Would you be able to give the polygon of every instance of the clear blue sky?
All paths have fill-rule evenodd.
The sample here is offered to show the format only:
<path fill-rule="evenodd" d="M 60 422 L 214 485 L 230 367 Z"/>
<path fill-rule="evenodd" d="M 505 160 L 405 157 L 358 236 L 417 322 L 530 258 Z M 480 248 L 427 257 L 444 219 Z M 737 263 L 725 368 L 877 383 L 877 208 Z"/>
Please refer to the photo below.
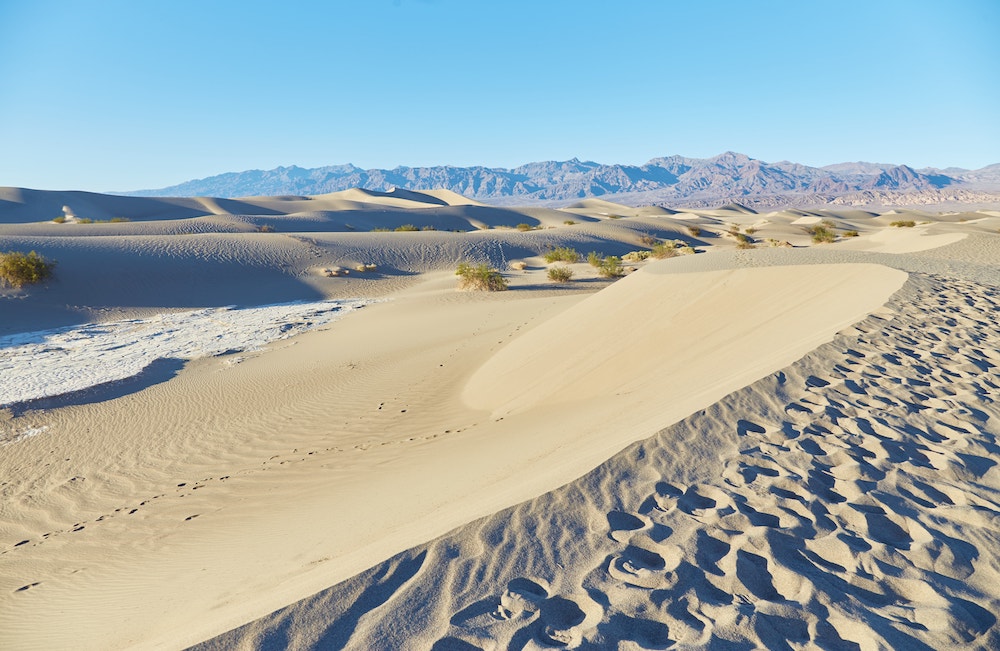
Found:
<path fill-rule="evenodd" d="M 309 167 L 350 162 L 363 167 L 478 164 L 510 167 L 530 161 L 578 157 L 602 162 L 639 164 L 662 154 L 708 157 L 730 149 L 772 162 L 784 159 L 815 165 L 857 160 L 975 168 L 1000 161 L 1000 0 L 731 1 L 603 0 L 351 0 L 284 2 L 185 0 L 0 0 L 0 184 L 48 189 L 124 190 L 159 187 L 224 172 L 292 164 Z"/>

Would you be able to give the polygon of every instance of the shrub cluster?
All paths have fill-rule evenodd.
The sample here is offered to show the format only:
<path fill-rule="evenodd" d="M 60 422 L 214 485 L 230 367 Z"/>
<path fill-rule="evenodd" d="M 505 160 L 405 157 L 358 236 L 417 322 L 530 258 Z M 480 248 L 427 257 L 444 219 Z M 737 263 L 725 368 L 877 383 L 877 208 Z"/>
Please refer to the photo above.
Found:
<path fill-rule="evenodd" d="M 568 267 L 563 265 L 559 265 L 548 268 L 547 273 L 548 278 L 550 281 L 562 283 L 567 282 L 573 277 L 573 271 Z"/>
<path fill-rule="evenodd" d="M 678 253 L 674 242 L 670 241 L 671 242 L 660 242 L 653 246 L 650 254 L 653 258 L 660 259 L 675 257 Z"/>
<path fill-rule="evenodd" d="M 486 264 L 473 265 L 462 261 L 458 266 L 456 273 L 459 278 L 459 288 L 487 291 L 502 291 L 508 289 L 508 284 L 499 271 Z"/>
<path fill-rule="evenodd" d="M 616 256 L 608 256 L 602 259 L 598 267 L 598 272 L 600 276 L 610 278 L 615 278 L 623 276 L 625 272 L 620 258 Z"/>
<path fill-rule="evenodd" d="M 544 258 L 547 263 L 561 262 L 574 263 L 578 262 L 580 258 L 580 254 L 574 249 L 567 247 L 561 247 L 550 250 L 544 254 Z"/>
<path fill-rule="evenodd" d="M 836 238 L 835 232 L 830 228 L 824 225 L 816 225 L 811 228 L 810 232 L 812 236 L 812 241 L 817 244 L 824 243 L 833 243 Z"/>
<path fill-rule="evenodd" d="M 20 288 L 26 285 L 39 283 L 51 277 L 55 265 L 55 261 L 49 261 L 32 250 L 28 255 L 20 252 L 9 251 L 0 255 L 0 283 L 14 288 Z"/>
<path fill-rule="evenodd" d="M 902 227 L 911 228 L 915 226 L 915 221 L 911 220 L 898 220 L 890 223 L 890 227 Z"/>

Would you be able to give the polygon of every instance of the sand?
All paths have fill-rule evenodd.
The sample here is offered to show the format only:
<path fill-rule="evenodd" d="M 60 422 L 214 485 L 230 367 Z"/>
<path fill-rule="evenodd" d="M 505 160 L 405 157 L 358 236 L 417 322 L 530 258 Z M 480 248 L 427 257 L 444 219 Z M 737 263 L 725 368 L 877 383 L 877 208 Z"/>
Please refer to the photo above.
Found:
<path fill-rule="evenodd" d="M 188 312 L 299 301 L 368 299 L 360 309 L 284 338 L 207 348 L 159 371 L 10 404 L 0 423 L 0 647 L 16 649 L 219 648 L 493 649 L 508 648 L 924 648 L 997 646 L 998 595 L 996 378 L 997 216 L 987 214 L 919 215 L 914 229 L 888 226 L 902 213 L 698 211 L 637 210 L 593 200 L 559 210 L 490 208 L 444 193 L 350 191 L 327 197 L 163 200 L 85 197 L 98 218 L 128 208 L 141 217 L 131 222 L 90 224 L 30 222 L 34 206 L 71 205 L 73 194 L 6 190 L 0 212 L 0 250 L 33 248 L 60 261 L 49 286 L 0 293 L 0 337 L 93 322 L 113 331 L 126 319 L 186 319 Z M 643 248 L 642 236 L 682 240 L 703 253 L 635 264 L 637 271 L 612 283 L 581 262 L 568 285 L 549 284 L 540 254 L 557 245 L 618 255 Z M 456 291 L 453 270 L 458 260 L 487 261 L 504 269 L 513 289 L 495 294 Z M 814 247 L 798 219 L 826 219 L 860 237 Z M 436 227 L 424 232 L 358 232 L 357 223 L 395 228 L 396 221 Z M 544 230 L 486 229 L 485 216 L 510 226 L 535 220 Z M 759 249 L 737 250 L 732 227 L 750 232 Z M 322 271 L 361 263 L 377 269 L 330 278 Z M 278 232 L 254 232 L 267 218 Z"/>

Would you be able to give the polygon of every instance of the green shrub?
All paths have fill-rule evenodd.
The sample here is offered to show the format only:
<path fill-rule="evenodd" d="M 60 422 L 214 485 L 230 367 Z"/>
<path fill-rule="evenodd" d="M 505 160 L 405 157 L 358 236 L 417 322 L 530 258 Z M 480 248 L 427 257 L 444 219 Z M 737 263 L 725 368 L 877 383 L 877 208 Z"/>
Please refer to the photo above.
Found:
<path fill-rule="evenodd" d="M 860 233 L 856 230 L 848 230 L 843 233 L 844 238 L 845 237 L 858 237 Z"/>
<path fill-rule="evenodd" d="M 120 217 L 114 217 L 109 220 L 110 223 L 120 223 L 129 222 L 132 220 L 131 219 L 127 217 L 123 217 L 119 216 Z"/>
<path fill-rule="evenodd" d="M 744 232 L 748 235 L 752 235 L 757 232 L 757 229 L 753 227 L 748 227 L 744 229 Z"/>
<path fill-rule="evenodd" d="M 79 218 L 78 220 L 77 218 L 77 223 L 82 224 L 91 224 L 93 223 L 93 219 L 89 218 Z"/>
<path fill-rule="evenodd" d="M 696 251 L 693 247 L 689 246 L 684 246 L 677 249 L 680 254 L 688 255 L 692 255 L 696 253 Z"/>
<path fill-rule="evenodd" d="M 517 230 L 522 232 L 534 230 L 532 226 L 526 223 L 519 223 L 516 227 Z"/>
<path fill-rule="evenodd" d="M 655 245 L 650 253 L 653 258 L 660 259 L 671 258 L 677 255 L 676 247 L 674 242 L 663 242 Z"/>
<path fill-rule="evenodd" d="M 459 288 L 487 291 L 502 291 L 508 288 L 507 280 L 502 277 L 499 271 L 486 264 L 473 265 L 463 262 L 458 265 L 456 273 L 459 278 Z"/>
<path fill-rule="evenodd" d="M 578 262 L 580 258 L 580 254 L 574 249 L 567 247 L 561 247 L 550 250 L 544 254 L 544 258 L 547 263 L 561 262 L 574 263 Z"/>
<path fill-rule="evenodd" d="M 616 219 L 621 219 L 622 217 L 623 216 L 619 215 L 611 214 L 613 215 L 608 215 L 608 218 L 611 219 L 618 220 Z"/>
<path fill-rule="evenodd" d="M 573 270 L 566 266 L 560 265 L 558 266 L 550 267 L 547 271 L 547 276 L 550 281 L 564 283 L 562 282 L 567 282 L 573 277 Z"/>
<path fill-rule="evenodd" d="M 600 266 L 603 259 L 602 255 L 595 251 L 592 251 L 587 254 L 587 262 L 592 266 L 596 268 Z"/>
<path fill-rule="evenodd" d="M 574 225 L 577 223 L 575 221 L 571 220 L 566 220 L 562 223 L 569 226 Z"/>
<path fill-rule="evenodd" d="M 903 228 L 901 227 L 912 228 L 917 224 L 912 220 L 898 220 L 890 223 L 890 227 L 898 227 Z"/>
<path fill-rule="evenodd" d="M 603 259 L 598 267 L 598 272 L 600 276 L 610 278 L 620 277 L 624 275 L 624 269 L 621 263 L 621 259 L 616 256 L 608 256 Z"/>
<path fill-rule="evenodd" d="M 52 220 L 53 222 L 58 224 L 62 224 L 66 222 L 66 217 L 63 215 L 59 215 L 61 216 L 58 216 Z"/>
<path fill-rule="evenodd" d="M 816 225 L 811 228 L 812 241 L 817 244 L 824 243 L 831 243 L 835 241 L 836 235 L 834 231 L 823 225 Z"/>
<path fill-rule="evenodd" d="M 415 226 L 411 224 L 404 224 L 393 229 L 398 232 L 403 232 L 418 231 L 419 229 Z"/>
<path fill-rule="evenodd" d="M 0 283 L 14 288 L 20 288 L 26 285 L 39 283 L 51 277 L 56 262 L 47 260 L 33 251 L 27 254 L 11 251 L 0 254 Z"/>

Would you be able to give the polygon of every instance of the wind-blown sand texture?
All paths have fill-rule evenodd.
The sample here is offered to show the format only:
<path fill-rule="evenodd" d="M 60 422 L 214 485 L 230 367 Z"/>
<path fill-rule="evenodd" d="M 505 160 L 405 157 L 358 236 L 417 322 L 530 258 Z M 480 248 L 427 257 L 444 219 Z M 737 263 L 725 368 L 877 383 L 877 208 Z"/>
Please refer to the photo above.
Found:
<path fill-rule="evenodd" d="M 996 425 L 999 217 L 988 214 L 753 213 L 739 207 L 678 213 L 588 201 L 563 210 L 489 208 L 440 193 L 340 193 L 321 198 L 150 200 L 85 196 L 103 220 L 127 207 L 148 220 L 110 224 L 33 223 L 31 206 L 70 205 L 73 194 L 7 190 L 0 208 L 0 250 L 33 248 L 60 261 L 50 286 L 0 293 L 0 335 L 194 309 L 307 300 L 387 297 L 339 320 L 259 349 L 197 359 L 139 381 L 13 404 L 0 424 L 0 645 L 4 648 L 219 648 L 485 649 L 566 648 L 997 648 L 1000 544 Z M 650 262 L 613 284 L 580 262 L 569 285 L 548 284 L 540 254 L 557 245 L 618 255 L 642 248 L 641 236 L 682 240 L 706 253 Z M 457 261 L 525 262 L 526 270 L 506 272 L 513 290 L 498 295 L 454 291 Z M 753 240 L 810 244 L 802 223 L 826 219 L 862 235 L 820 247 L 738 250 L 730 230 L 751 227 Z M 546 230 L 445 232 L 455 218 L 469 230 L 484 213 L 509 226 L 536 218 Z M 437 227 L 431 232 L 351 232 L 343 222 L 379 224 L 382 218 Z M 233 207 L 268 211 L 277 233 L 253 232 L 260 217 L 226 213 Z M 324 202 L 325 214 L 281 214 L 280 205 Z M 322 270 L 364 263 L 377 270 L 327 278 Z M 923 223 L 909 230 L 887 225 L 910 216 Z"/>

